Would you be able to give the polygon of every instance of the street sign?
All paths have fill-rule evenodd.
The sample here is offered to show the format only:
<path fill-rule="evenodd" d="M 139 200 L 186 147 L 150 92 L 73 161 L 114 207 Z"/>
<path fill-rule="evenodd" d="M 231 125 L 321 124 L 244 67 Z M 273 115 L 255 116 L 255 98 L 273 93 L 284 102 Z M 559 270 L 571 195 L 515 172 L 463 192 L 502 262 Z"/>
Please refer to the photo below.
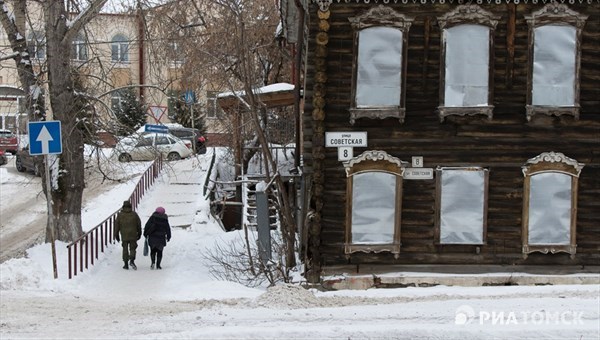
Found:
<path fill-rule="evenodd" d="M 405 168 L 403 178 L 409 180 L 422 180 L 433 179 L 433 168 Z"/>
<path fill-rule="evenodd" d="M 423 166 L 423 157 L 421 156 L 413 156 L 412 159 L 412 167 L 417 168 L 422 168 Z"/>
<path fill-rule="evenodd" d="M 146 124 L 145 127 L 145 131 L 148 132 L 167 133 L 169 132 L 168 127 L 164 125 L 150 124 Z"/>
<path fill-rule="evenodd" d="M 190 105 L 194 103 L 195 101 L 195 95 L 194 91 L 191 90 L 187 90 L 185 93 L 184 97 L 186 104 Z"/>
<path fill-rule="evenodd" d="M 29 140 L 29 151 L 30 155 L 62 154 L 61 121 L 41 121 L 39 122 L 28 122 Z"/>
<path fill-rule="evenodd" d="M 359 132 L 354 131 L 350 132 L 325 132 L 326 143 L 325 144 L 326 147 L 367 147 L 367 132 Z"/>
<path fill-rule="evenodd" d="M 349 160 L 353 158 L 353 148 L 351 147 L 339 147 L 338 150 L 338 161 L 345 161 Z"/>

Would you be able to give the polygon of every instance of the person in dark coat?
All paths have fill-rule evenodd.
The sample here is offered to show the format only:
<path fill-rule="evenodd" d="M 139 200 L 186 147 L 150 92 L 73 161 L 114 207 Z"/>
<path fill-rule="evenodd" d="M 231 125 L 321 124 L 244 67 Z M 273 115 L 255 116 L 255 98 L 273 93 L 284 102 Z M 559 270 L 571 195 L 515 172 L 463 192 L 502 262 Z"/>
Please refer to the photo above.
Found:
<path fill-rule="evenodd" d="M 171 230 L 165 210 L 163 207 L 157 207 L 155 211 L 148 220 L 145 225 L 144 232 L 144 236 L 148 237 L 148 244 L 150 249 L 151 261 L 151 269 L 154 269 L 156 263 L 156 269 L 161 269 L 161 262 L 163 255 L 163 249 L 171 238 Z"/>
<path fill-rule="evenodd" d="M 122 258 L 124 262 L 123 269 L 129 269 L 130 265 L 132 269 L 136 270 L 137 268 L 134 262 L 136 257 L 137 241 L 141 238 L 142 232 L 141 225 L 141 221 L 137 213 L 132 210 L 132 204 L 128 201 L 124 201 L 121 211 L 118 213 L 114 227 L 114 234 L 117 242 L 122 241 Z"/>

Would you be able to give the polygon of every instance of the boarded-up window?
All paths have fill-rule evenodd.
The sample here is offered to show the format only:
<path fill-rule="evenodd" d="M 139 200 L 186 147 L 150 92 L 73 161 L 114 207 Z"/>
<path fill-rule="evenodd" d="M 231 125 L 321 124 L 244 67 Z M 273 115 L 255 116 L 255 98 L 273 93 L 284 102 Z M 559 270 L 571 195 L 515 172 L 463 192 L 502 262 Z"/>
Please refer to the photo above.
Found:
<path fill-rule="evenodd" d="M 348 254 L 356 252 L 377 252 L 388 251 L 398 255 L 400 250 L 400 238 L 402 183 L 403 168 L 400 160 L 382 151 L 368 151 L 344 163 L 348 177 L 347 192 L 345 252 Z"/>
<path fill-rule="evenodd" d="M 400 105 L 401 78 L 402 76 L 402 33 L 399 29 L 387 27 L 371 27 L 363 30 L 359 32 L 359 42 L 356 93 L 356 105 L 358 108 L 373 107 L 387 107 L 391 106 L 396 107 Z"/>
<path fill-rule="evenodd" d="M 563 106 L 573 106 L 575 102 L 574 92 L 575 88 L 575 73 L 577 40 L 575 27 L 560 25 L 545 25 L 534 29 L 533 77 L 532 84 L 532 105 Z"/>
<path fill-rule="evenodd" d="M 351 242 L 354 244 L 388 244 L 393 243 L 395 228 L 394 228 L 396 216 L 395 205 L 395 199 L 396 175 L 380 172 L 366 172 L 355 175 L 353 181 L 352 212 L 352 224 L 351 228 L 352 232 Z"/>
<path fill-rule="evenodd" d="M 354 124 L 357 119 L 361 118 L 382 119 L 390 117 L 398 118 L 400 122 L 404 122 L 405 112 L 405 88 L 407 60 L 408 31 L 414 19 L 394 10 L 388 6 L 379 5 L 358 16 L 349 18 L 354 32 L 354 61 L 352 95 L 352 103 L 349 109 L 350 115 L 350 123 Z"/>
<path fill-rule="evenodd" d="M 581 36 L 587 17 L 570 9 L 567 5 L 551 3 L 525 17 L 529 26 L 529 58 L 528 87 L 526 113 L 528 121 L 536 114 L 555 115 L 571 115 L 578 119 L 580 111 L 579 87 L 581 50 Z"/>
<path fill-rule="evenodd" d="M 445 77 L 445 87 L 444 106 L 463 107 L 484 106 L 488 105 L 489 77 L 489 52 L 490 28 L 480 25 L 460 25 L 444 30 L 444 36 L 446 44 Z M 468 55 L 468 64 L 464 61 Z"/>
<path fill-rule="evenodd" d="M 484 244 L 485 240 L 487 208 L 487 184 L 488 170 L 481 168 L 439 168 L 437 179 L 438 192 L 437 197 L 437 224 L 440 244 Z"/>
<path fill-rule="evenodd" d="M 576 251 L 576 222 L 578 177 L 584 165 L 560 153 L 548 152 L 528 160 L 523 167 L 524 181 L 523 214 L 523 229 L 522 233 L 523 253 L 539 252 L 546 253 L 566 252 L 574 255 Z"/>
<path fill-rule="evenodd" d="M 493 43 L 494 32 L 499 18 L 475 4 L 461 5 L 437 19 L 442 30 L 441 49 L 440 104 L 438 108 L 439 114 L 442 121 L 448 116 L 457 115 L 485 115 L 489 119 L 493 117 L 492 94 L 492 69 L 490 65 L 493 58 Z"/>

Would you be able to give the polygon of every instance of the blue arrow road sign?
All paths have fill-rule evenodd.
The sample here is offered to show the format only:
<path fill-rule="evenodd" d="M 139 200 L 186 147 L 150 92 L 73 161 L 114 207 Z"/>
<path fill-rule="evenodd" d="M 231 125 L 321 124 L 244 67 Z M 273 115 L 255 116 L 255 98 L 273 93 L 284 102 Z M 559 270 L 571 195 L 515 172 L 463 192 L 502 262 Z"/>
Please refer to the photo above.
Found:
<path fill-rule="evenodd" d="M 145 131 L 148 132 L 149 132 L 168 133 L 169 131 L 167 126 L 162 125 L 150 124 L 146 124 L 145 127 Z"/>
<path fill-rule="evenodd" d="M 185 93 L 184 97 L 186 104 L 190 105 L 194 103 L 195 101 L 195 95 L 194 91 L 191 90 L 187 90 Z"/>
<path fill-rule="evenodd" d="M 28 122 L 29 140 L 29 151 L 30 155 L 62 154 L 61 121 L 43 121 L 41 122 Z"/>

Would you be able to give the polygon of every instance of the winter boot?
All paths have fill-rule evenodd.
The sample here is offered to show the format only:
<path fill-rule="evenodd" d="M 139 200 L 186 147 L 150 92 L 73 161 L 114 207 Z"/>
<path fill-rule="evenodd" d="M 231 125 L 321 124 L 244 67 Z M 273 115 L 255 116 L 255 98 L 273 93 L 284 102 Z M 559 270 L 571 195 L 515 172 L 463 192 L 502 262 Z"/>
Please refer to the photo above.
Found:
<path fill-rule="evenodd" d="M 153 261 L 151 264 L 151 269 L 153 270 L 155 268 L 155 264 Z"/>
<path fill-rule="evenodd" d="M 130 260 L 129 265 L 133 270 L 137 270 L 137 266 L 135 265 L 134 260 Z"/>
<path fill-rule="evenodd" d="M 123 269 L 124 269 L 128 270 L 129 268 L 127 261 L 124 261 L 124 264 Z"/>

